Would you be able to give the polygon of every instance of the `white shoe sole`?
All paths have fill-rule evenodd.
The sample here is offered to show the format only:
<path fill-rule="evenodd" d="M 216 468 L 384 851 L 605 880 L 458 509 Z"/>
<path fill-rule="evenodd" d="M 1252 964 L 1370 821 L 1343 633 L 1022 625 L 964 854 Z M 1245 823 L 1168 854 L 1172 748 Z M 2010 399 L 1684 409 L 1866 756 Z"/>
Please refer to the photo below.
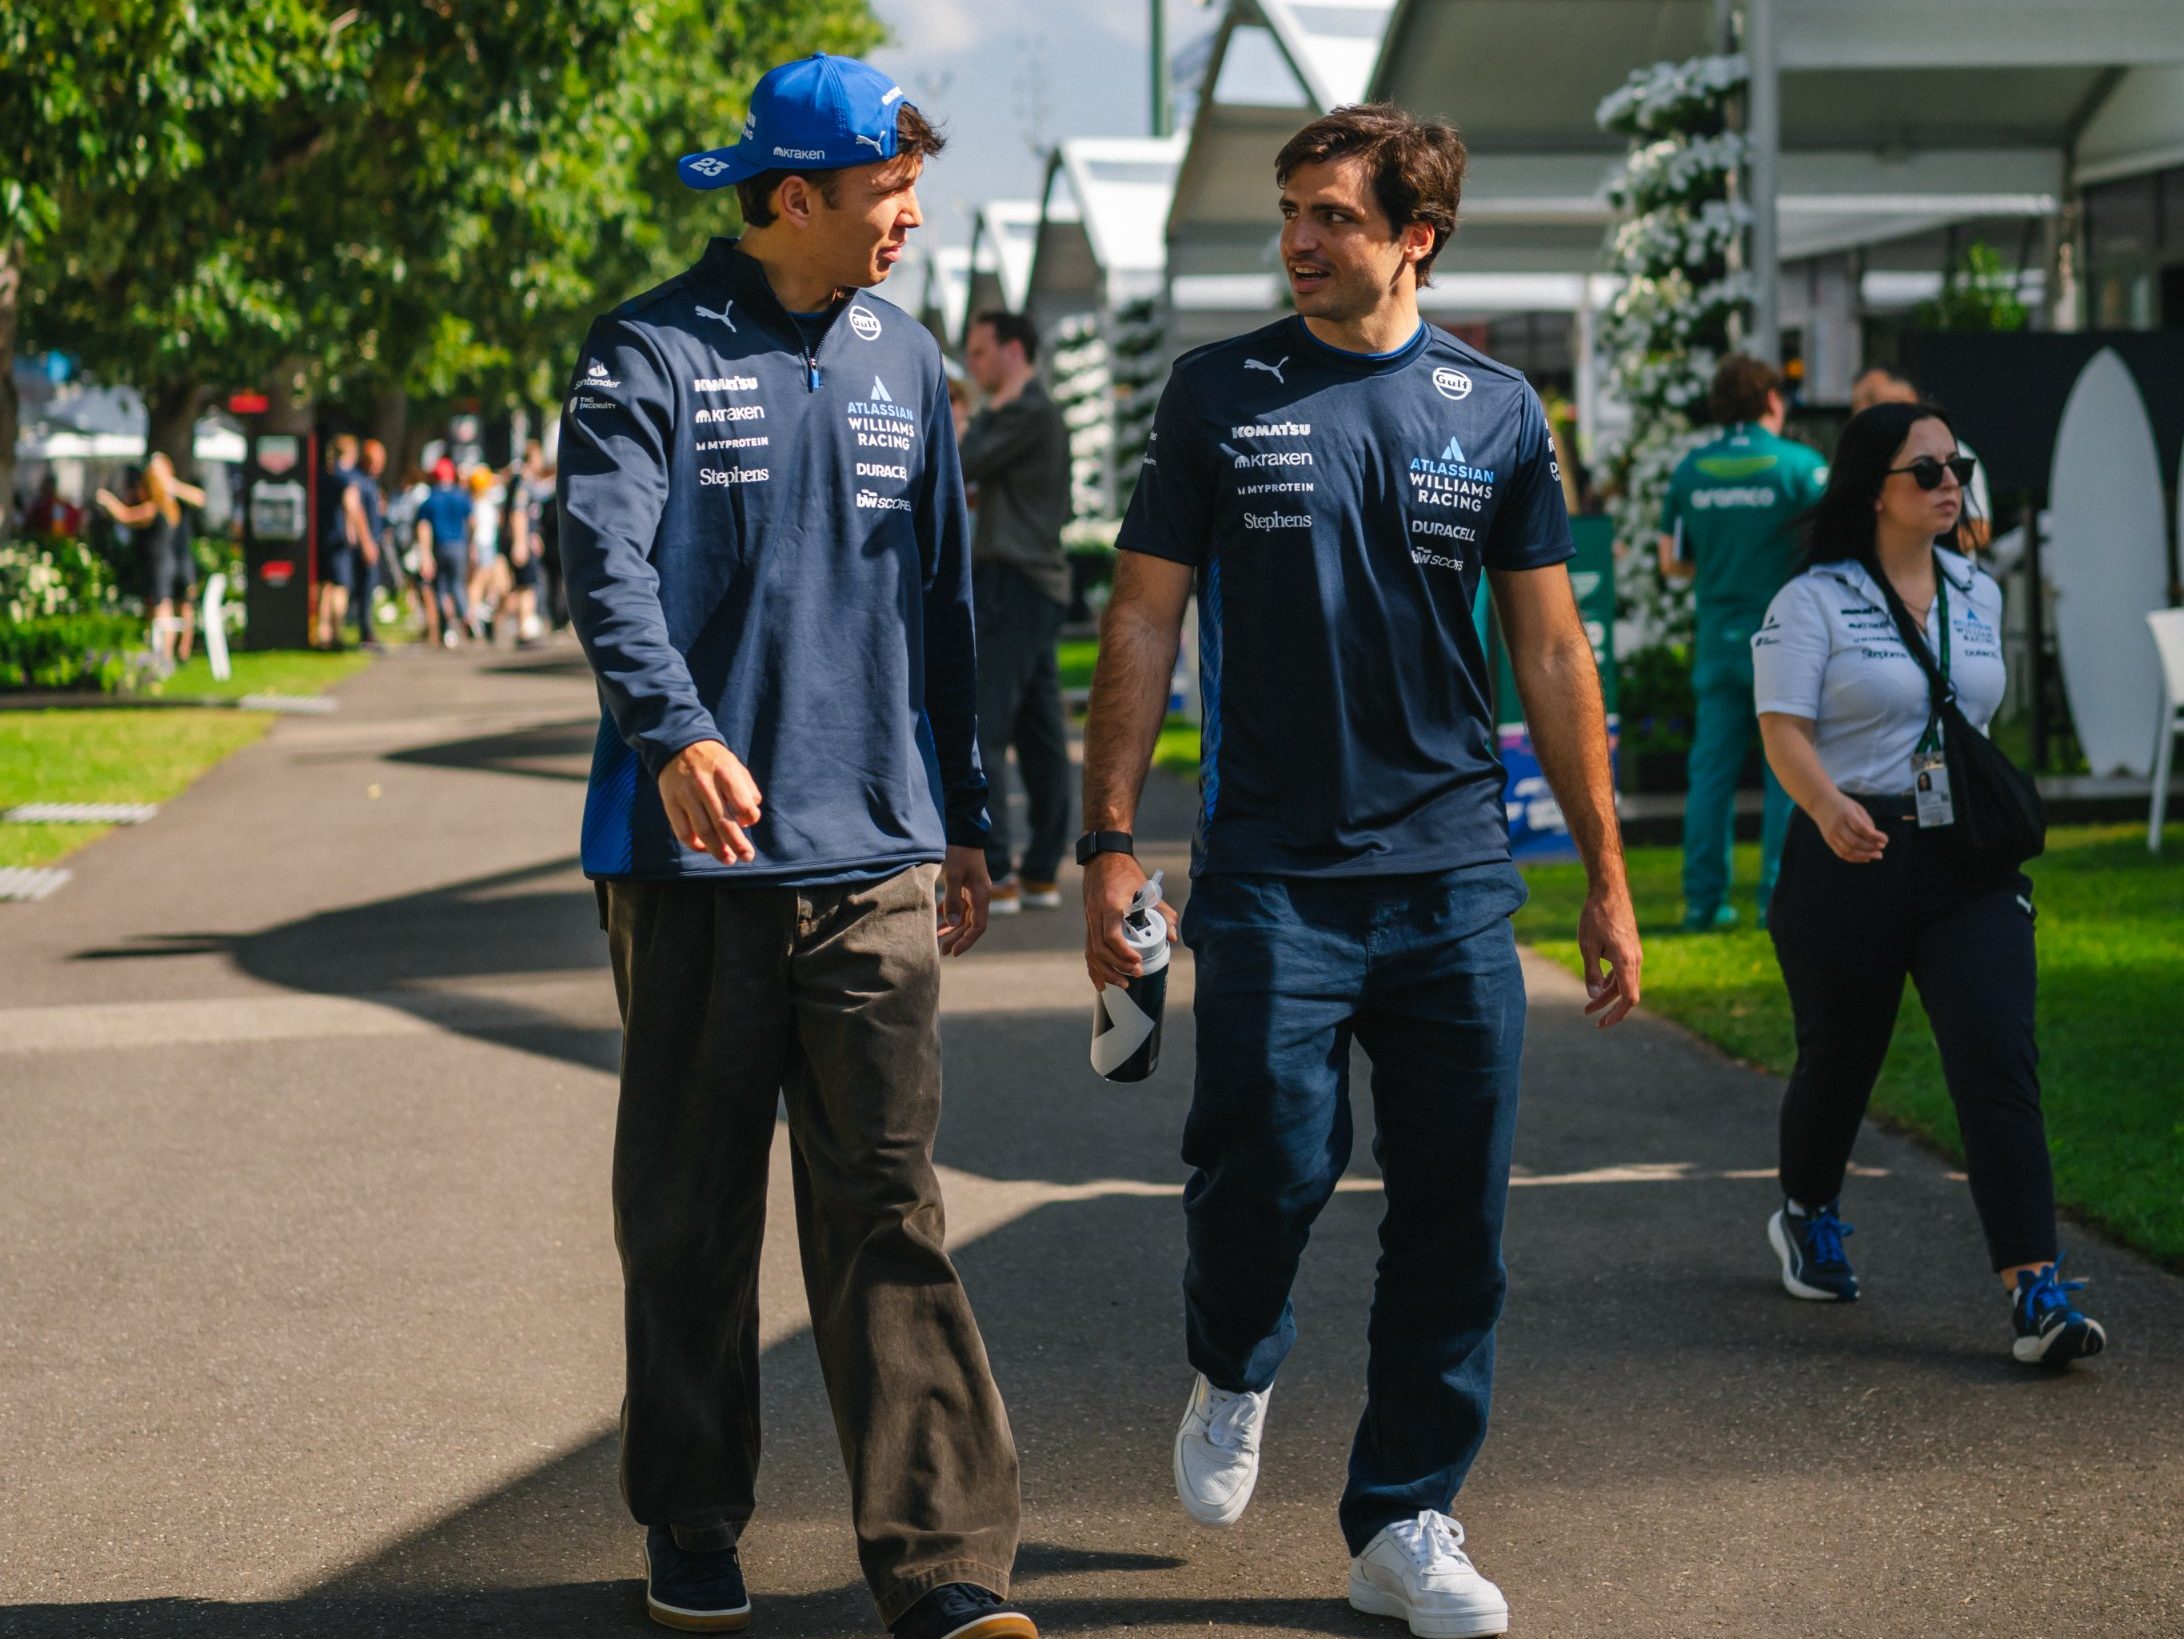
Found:
<path fill-rule="evenodd" d="M 2060 1327 L 2045 1336 L 2020 1337 L 2013 1341 L 2013 1357 L 2021 1363 L 2036 1365 L 2060 1365 L 2099 1354 L 2105 1347 L 2105 1331 L 2097 1321 L 2088 1320 L 2075 1348 L 2053 1361 L 2049 1359 L 2050 1350 L 2067 1335 L 2068 1328 Z"/>
<path fill-rule="evenodd" d="M 989 903 L 989 916 L 1009 916 L 1019 914 L 1022 909 L 1021 901 L 1013 899 L 1009 900 L 991 899 Z"/>
<path fill-rule="evenodd" d="M 1173 1469 L 1178 1498 L 1187 1515 L 1195 1522 L 1209 1528 L 1220 1529 L 1234 1525 L 1244 1514 L 1254 1492 L 1258 1473 L 1256 1464 L 1243 1485 L 1226 1506 L 1212 1510 L 1195 1497 L 1186 1475 L 1183 1458 L 1183 1445 L 1192 1425 L 1197 1402 L 1195 1394 L 1176 1437 L 1173 1450 Z"/>
<path fill-rule="evenodd" d="M 1505 1602 L 1499 1608 L 1462 1615 L 1415 1615 L 1401 1595 L 1383 1590 L 1352 1567 L 1349 1585 L 1349 1604 L 1365 1614 L 1403 1619 L 1416 1639 L 1470 1639 L 1507 1633 L 1510 1613 Z"/>
<path fill-rule="evenodd" d="M 648 1548 L 641 1548 L 641 1559 L 645 1570 L 647 1615 L 657 1624 L 685 1632 L 734 1632 L 746 1628 L 751 1621 L 752 1603 L 747 1597 L 742 1606 L 732 1610 L 700 1611 L 671 1605 L 654 1597 L 650 1590 L 652 1570 Z"/>
<path fill-rule="evenodd" d="M 1786 1231 L 1784 1211 L 1778 1210 L 1769 1221 L 1768 1236 L 1780 1262 L 1781 1282 L 1785 1290 L 1794 1297 L 1809 1301 L 1838 1302 L 1846 1301 L 1840 1294 L 1800 1282 L 1794 1275 L 1795 1259 Z"/>

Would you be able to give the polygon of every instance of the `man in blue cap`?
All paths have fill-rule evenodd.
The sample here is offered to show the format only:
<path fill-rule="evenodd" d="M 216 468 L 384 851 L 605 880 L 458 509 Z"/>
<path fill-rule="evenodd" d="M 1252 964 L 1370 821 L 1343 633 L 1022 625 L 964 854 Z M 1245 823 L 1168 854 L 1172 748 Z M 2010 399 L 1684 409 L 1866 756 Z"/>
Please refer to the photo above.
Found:
<path fill-rule="evenodd" d="M 708 1631 L 743 1627 L 750 1611 L 735 1545 L 751 1513 L 759 1450 L 757 1287 L 769 1152 L 784 1112 L 812 1328 L 851 1482 L 859 1557 L 883 1619 L 900 1639 L 1035 1639 L 1036 1627 L 1005 1600 L 1019 1532 L 1018 1458 L 969 1303 L 943 1245 L 942 1204 L 930 1157 L 939 1111 L 938 956 L 968 951 L 987 925 L 987 791 L 977 752 L 968 524 L 941 357 L 920 324 L 867 292 L 886 278 L 920 220 L 914 183 L 942 139 L 883 74 L 852 60 L 815 55 L 764 76 L 737 144 L 680 162 L 692 188 L 737 187 L 746 235 L 714 240 L 695 267 L 596 321 L 576 369 L 561 437 L 562 546 L 572 620 L 597 674 L 604 707 L 581 836 L 583 868 L 597 883 L 625 1031 L 613 1195 L 625 1280 L 627 1371 L 620 1468 L 626 1501 L 646 1529 L 647 1609 L 665 1626 Z"/>

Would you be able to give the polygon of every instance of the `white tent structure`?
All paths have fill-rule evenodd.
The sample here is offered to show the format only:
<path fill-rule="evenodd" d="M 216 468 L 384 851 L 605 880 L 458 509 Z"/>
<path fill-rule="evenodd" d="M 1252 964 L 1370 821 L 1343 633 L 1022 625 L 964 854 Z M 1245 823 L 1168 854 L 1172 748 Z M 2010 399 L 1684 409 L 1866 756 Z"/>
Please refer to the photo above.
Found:
<path fill-rule="evenodd" d="M 1143 386 L 1128 363 L 1117 380 L 1114 349 L 1132 304 L 1160 298 L 1165 264 L 1165 227 L 1185 140 L 1173 138 L 1075 138 L 1059 144 L 1049 158 L 1025 306 L 1047 345 L 1042 361 L 1070 429 L 1074 508 L 1081 515 L 1105 515 L 1117 504 L 1117 408 Z"/>
<path fill-rule="evenodd" d="M 1216 31 L 1167 222 L 1168 351 L 1172 354 L 1267 321 L 1282 302 L 1272 162 L 1283 142 L 1302 124 L 1335 107 L 1364 100 L 1393 0 L 1231 0 Z"/>
<path fill-rule="evenodd" d="M 2175 0 L 1929 0 L 1911 8 L 1886 0 L 1742 0 L 1753 33 L 1755 142 L 1770 122 L 1778 132 L 1774 155 L 1755 162 L 1753 199 L 1772 202 L 1773 247 L 1775 310 L 1780 328 L 1798 333 L 1812 396 L 1839 401 L 1860 363 L 1863 324 L 1935 293 L 1960 246 L 1981 237 L 2030 270 L 2027 296 L 2052 308 L 2073 298 L 2043 277 L 2058 262 L 2063 206 L 2090 166 L 2184 160 L 2184 7 Z M 1560 315 L 1569 365 L 1582 353 L 1583 315 L 1598 289 L 1566 277 L 1596 268 L 1610 212 L 1602 188 L 1623 147 L 1594 124 L 1596 104 L 1638 66 L 1718 50 L 1724 6 L 1717 0 L 1397 0 L 1369 93 L 1456 121 L 1473 155 L 1463 219 L 1435 305 L 1443 315 L 1494 321 L 1514 311 Z"/>
<path fill-rule="evenodd" d="M 1165 229 L 1185 138 L 1081 138 L 1065 140 L 1050 154 L 1025 308 L 1043 330 L 1070 313 L 1110 313 L 1137 300 L 1161 295 L 1166 258 Z"/>
<path fill-rule="evenodd" d="M 953 321 L 954 334 L 959 343 L 976 313 L 996 308 L 1022 312 L 1028 296 L 1031 270 L 1042 214 L 1041 202 L 1017 199 L 987 202 L 977 212 L 968 253 L 968 273 L 963 302 Z"/>

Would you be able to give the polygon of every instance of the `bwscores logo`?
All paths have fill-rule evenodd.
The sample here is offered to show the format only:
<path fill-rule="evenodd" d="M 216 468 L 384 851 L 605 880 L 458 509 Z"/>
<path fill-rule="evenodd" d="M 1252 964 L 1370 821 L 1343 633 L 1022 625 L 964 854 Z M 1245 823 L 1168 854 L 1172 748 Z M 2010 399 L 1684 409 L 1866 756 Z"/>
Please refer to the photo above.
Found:
<path fill-rule="evenodd" d="M 907 452 L 913 449 L 918 429 L 914 414 L 894 401 L 883 380 L 875 375 L 870 399 L 849 403 L 846 412 L 848 426 L 855 434 L 858 448 Z M 866 505 L 860 493 L 859 506 Z"/>
<path fill-rule="evenodd" d="M 905 497 L 884 495 L 868 489 L 859 489 L 855 496 L 855 505 L 860 509 L 875 509 L 908 512 L 912 510 L 912 503 Z"/>
<path fill-rule="evenodd" d="M 862 306 L 851 306 L 847 315 L 852 329 L 859 338 L 869 341 L 877 339 L 882 333 L 882 326 L 878 316 Z"/>
<path fill-rule="evenodd" d="M 692 446 L 696 452 L 708 452 L 722 450 L 770 447 L 770 438 L 763 435 L 700 440 Z"/>
<path fill-rule="evenodd" d="M 1409 523 L 1412 535 L 1447 541 L 1468 543 L 1476 540 L 1475 532 L 1466 526 L 1435 519 L 1414 519 Z M 1426 541 L 1414 540 L 1411 546 L 1411 560 L 1415 565 L 1461 571 L 1465 565 L 1463 557 L 1440 551 Z"/>
<path fill-rule="evenodd" d="M 1494 494 L 1495 472 L 1468 464 L 1458 439 L 1452 435 L 1438 458 L 1415 457 L 1409 467 L 1413 503 L 1417 505 L 1478 512 Z"/>
<path fill-rule="evenodd" d="M 756 468 L 736 468 L 727 469 L 701 468 L 699 472 L 700 487 L 725 487 L 743 484 L 766 482 L 770 480 L 770 469 L 762 467 Z"/>
<path fill-rule="evenodd" d="M 1254 438 L 1278 438 L 1285 437 L 1308 438 L 1311 434 L 1311 423 L 1283 422 L 1246 424 L 1232 427 L 1231 437 L 1239 439 Z"/>
<path fill-rule="evenodd" d="M 1252 531 L 1265 531 L 1295 529 L 1310 529 L 1313 520 L 1309 514 L 1260 513 L 1246 512 L 1241 515 L 1245 528 Z"/>
<path fill-rule="evenodd" d="M 733 375 L 724 377 L 702 378 L 693 378 L 692 391 L 703 394 L 756 390 L 760 384 L 755 376 L 743 375 Z"/>
<path fill-rule="evenodd" d="M 699 408 L 693 415 L 693 424 L 702 425 L 737 423 L 766 419 L 766 410 L 763 404 L 737 404 Z"/>

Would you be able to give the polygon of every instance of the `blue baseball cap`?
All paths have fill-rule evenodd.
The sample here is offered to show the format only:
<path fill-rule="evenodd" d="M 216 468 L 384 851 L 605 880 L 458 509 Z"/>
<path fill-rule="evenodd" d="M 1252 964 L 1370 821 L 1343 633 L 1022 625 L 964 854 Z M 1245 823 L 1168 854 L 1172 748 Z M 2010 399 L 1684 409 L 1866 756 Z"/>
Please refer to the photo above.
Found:
<path fill-rule="evenodd" d="M 718 189 L 776 169 L 835 169 L 893 159 L 898 151 L 897 108 L 905 94 L 890 77 L 860 60 L 817 53 L 810 57 L 776 67 L 757 82 L 738 144 L 682 157 L 677 164 L 683 183 L 696 190 Z"/>

